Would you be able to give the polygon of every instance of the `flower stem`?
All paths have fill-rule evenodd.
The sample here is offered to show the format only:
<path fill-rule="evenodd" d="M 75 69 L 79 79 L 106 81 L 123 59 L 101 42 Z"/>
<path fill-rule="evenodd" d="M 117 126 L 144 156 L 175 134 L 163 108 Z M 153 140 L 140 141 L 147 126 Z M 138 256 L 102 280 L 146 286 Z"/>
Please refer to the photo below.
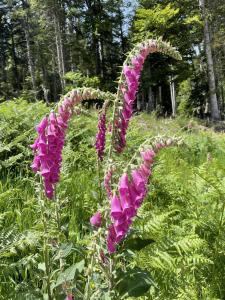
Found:
<path fill-rule="evenodd" d="M 115 100 L 114 105 L 112 121 L 112 133 L 110 141 L 109 151 L 108 158 L 108 162 L 110 162 L 112 155 L 113 147 L 114 143 L 115 129 L 115 123 L 117 107 L 119 102 L 119 90 L 118 88 L 117 96 Z"/>
<path fill-rule="evenodd" d="M 101 163 L 99 159 L 97 159 L 97 163 L 98 175 L 98 182 L 99 198 L 99 204 L 102 204 L 102 193 L 101 178 Z"/>
<path fill-rule="evenodd" d="M 55 214 L 57 226 L 58 232 L 60 236 L 61 227 L 60 214 L 60 204 L 58 196 L 57 198 L 56 188 L 55 186 L 54 200 L 55 204 Z"/>
<path fill-rule="evenodd" d="M 82 299 L 87 300 L 91 299 L 90 298 L 90 282 L 93 271 L 94 259 L 94 257 L 96 249 L 96 241 L 94 238 L 93 243 L 94 247 L 93 247 L 91 255 L 91 262 L 89 267 L 88 268 L 88 275 L 87 282 L 85 288 L 84 298 Z"/>
<path fill-rule="evenodd" d="M 44 201 L 41 198 L 39 202 L 40 203 L 41 213 L 41 217 L 43 225 L 44 230 L 43 249 L 43 253 L 45 266 L 46 284 L 47 292 L 48 296 L 48 300 L 52 300 L 51 287 L 50 274 L 49 255 L 48 242 L 47 237 L 48 233 L 47 226 L 47 222 L 46 218 Z"/>

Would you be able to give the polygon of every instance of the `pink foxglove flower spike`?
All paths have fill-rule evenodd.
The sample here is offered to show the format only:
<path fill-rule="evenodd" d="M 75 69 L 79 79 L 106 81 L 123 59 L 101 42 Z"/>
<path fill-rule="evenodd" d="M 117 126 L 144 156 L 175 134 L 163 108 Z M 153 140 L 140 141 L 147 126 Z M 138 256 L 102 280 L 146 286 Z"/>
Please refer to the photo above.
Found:
<path fill-rule="evenodd" d="M 36 128 L 38 136 L 34 143 L 31 147 L 34 151 L 35 155 L 31 168 L 36 173 L 38 172 L 43 178 L 46 196 L 50 199 L 52 199 L 54 195 L 55 186 L 58 182 L 60 177 L 60 172 L 62 160 L 62 152 L 65 141 L 66 130 L 70 119 L 73 114 L 73 110 L 74 106 L 84 99 L 88 99 L 103 98 L 101 99 L 109 98 L 109 93 L 105 93 L 98 90 L 91 89 L 87 89 L 74 90 L 64 97 L 64 100 L 59 104 L 57 113 L 53 112 L 50 113 L 49 117 L 44 117 Z M 101 119 L 100 136 L 98 147 L 100 157 L 102 160 L 105 144 L 105 117 L 104 113 Z M 112 99 L 115 96 L 111 95 Z"/>
<path fill-rule="evenodd" d="M 120 195 L 115 194 L 110 197 L 111 205 L 111 216 L 112 224 L 108 227 L 107 244 L 108 252 L 113 254 L 116 250 L 116 246 L 127 234 L 135 216 L 137 215 L 138 210 L 147 194 L 148 188 L 147 188 L 149 179 L 151 175 L 152 167 L 156 153 L 160 149 L 173 144 L 171 140 L 165 143 L 164 142 L 156 143 L 153 149 L 149 149 L 141 152 L 142 163 L 141 163 L 139 168 L 132 170 L 131 173 L 130 180 L 127 173 L 124 173 L 120 178 L 118 186 L 118 194 Z"/>
<path fill-rule="evenodd" d="M 159 52 L 168 54 L 176 59 L 181 59 L 179 53 L 173 48 L 160 40 L 148 40 L 139 44 L 131 51 L 124 64 L 122 69 L 121 78 L 118 88 L 118 98 L 122 106 L 122 110 L 120 104 L 115 111 L 115 118 L 113 126 L 115 127 L 115 136 L 114 147 L 117 152 L 120 153 L 122 152 L 126 144 L 126 134 L 130 119 L 132 118 L 133 107 L 138 89 L 140 76 L 144 63 L 146 59 L 150 53 Z"/>
<path fill-rule="evenodd" d="M 96 141 L 95 146 L 98 156 L 99 160 L 102 161 L 103 159 L 105 146 L 106 130 L 106 116 L 105 112 L 104 112 L 100 114 L 98 124 L 98 128 L 99 130 L 96 136 Z"/>

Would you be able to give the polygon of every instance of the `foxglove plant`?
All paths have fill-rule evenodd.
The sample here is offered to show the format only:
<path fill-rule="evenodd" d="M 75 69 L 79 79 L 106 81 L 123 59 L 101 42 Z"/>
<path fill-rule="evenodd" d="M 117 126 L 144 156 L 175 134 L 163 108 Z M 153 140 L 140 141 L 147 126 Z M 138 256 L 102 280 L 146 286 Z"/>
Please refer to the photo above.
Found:
<path fill-rule="evenodd" d="M 118 191 L 114 193 L 114 195 L 110 197 L 110 203 L 111 205 L 110 214 L 112 222 L 108 229 L 107 242 L 107 247 L 110 254 L 116 252 L 116 246 L 126 235 L 129 229 L 132 224 L 134 217 L 137 215 L 139 207 L 140 207 L 147 193 L 148 189 L 149 179 L 152 173 L 152 166 L 157 152 L 161 149 L 175 144 L 176 139 L 172 140 L 170 139 L 163 142 L 162 141 L 155 143 L 154 147 L 141 152 L 142 162 L 138 168 L 132 170 L 129 179 L 129 174 L 126 172 L 120 177 L 118 187 Z"/>
<path fill-rule="evenodd" d="M 152 169 L 157 155 L 160 150 L 170 146 L 180 145 L 181 141 L 179 138 L 167 138 L 160 137 L 145 141 L 140 147 L 140 150 L 134 155 L 118 181 L 118 185 L 112 184 L 112 176 L 118 177 L 117 176 L 114 169 L 111 164 L 105 175 L 104 184 L 108 198 L 108 202 L 101 210 L 101 222 L 98 222 L 99 212 L 98 212 L 90 219 L 90 223 L 98 230 L 94 237 L 98 237 L 99 241 L 103 240 L 101 247 L 98 252 L 94 251 L 92 253 L 92 262 L 95 255 L 97 265 L 100 262 L 108 283 L 108 287 L 113 290 L 114 282 L 113 274 L 112 270 L 115 263 L 115 257 L 118 261 L 117 251 L 117 247 L 128 234 L 135 218 L 148 192 L 149 180 L 152 174 Z M 105 252 L 101 251 L 106 247 Z M 96 243 L 92 246 L 96 248 Z"/>
<path fill-rule="evenodd" d="M 179 52 L 168 44 L 164 42 L 160 39 L 156 40 L 151 39 L 136 45 L 133 49 L 129 54 L 123 65 L 121 74 L 118 86 L 117 94 L 117 98 L 114 104 L 114 112 L 112 126 L 112 133 L 113 131 L 111 142 L 114 148 L 118 153 L 122 152 L 126 144 L 126 133 L 128 128 L 129 122 L 133 112 L 133 106 L 136 96 L 138 90 L 140 75 L 145 61 L 149 54 L 156 52 L 167 54 L 176 59 L 180 60 L 181 58 Z"/>
<path fill-rule="evenodd" d="M 36 128 L 38 136 L 31 148 L 33 149 L 35 156 L 31 167 L 34 172 L 38 173 L 42 176 L 45 189 L 45 193 L 48 198 L 52 199 L 54 195 L 55 185 L 59 182 L 62 159 L 62 152 L 65 141 L 65 136 L 69 121 L 73 115 L 75 106 L 79 104 L 81 101 L 91 99 L 98 99 L 96 98 L 107 100 L 108 104 L 110 99 L 114 99 L 114 95 L 110 93 L 106 93 L 99 90 L 86 88 L 82 89 L 74 90 L 65 96 L 62 102 L 58 106 L 57 112 L 52 111 L 49 116 L 44 117 Z M 102 160 L 104 151 L 106 128 L 105 123 L 106 119 L 105 114 L 100 115 L 99 130 L 96 143 L 96 149 L 100 160 Z"/>
<path fill-rule="evenodd" d="M 110 255 L 116 252 L 117 246 L 126 236 L 139 209 L 148 191 L 148 187 L 149 179 L 152 173 L 152 168 L 156 154 L 159 150 L 176 143 L 177 139 L 158 139 L 147 149 L 140 152 L 142 162 L 131 170 L 131 163 L 119 179 L 118 187 L 115 190 L 116 164 L 113 159 L 113 150 L 121 154 L 126 144 L 126 134 L 133 111 L 133 106 L 137 93 L 141 71 L 145 60 L 149 54 L 156 52 L 167 54 L 176 59 L 181 59 L 180 55 L 173 47 L 159 39 L 157 40 L 148 40 L 136 45 L 127 57 L 123 65 L 116 95 L 89 88 L 85 88 L 74 90 L 67 94 L 58 105 L 55 111 L 52 111 L 49 116 L 45 116 L 36 128 L 38 136 L 34 143 L 31 147 L 36 155 L 31 166 L 34 172 L 41 176 L 47 198 L 52 199 L 55 197 L 55 187 L 60 178 L 60 170 L 62 162 L 62 152 L 65 142 L 65 138 L 70 119 L 74 114 L 76 106 L 83 100 L 94 99 L 107 99 L 99 116 L 98 129 L 95 145 L 98 158 L 98 166 L 103 167 L 100 163 L 104 160 L 106 140 L 107 125 L 106 114 L 109 103 L 114 102 L 114 106 L 110 129 L 111 138 L 109 142 L 109 151 L 105 169 L 104 185 L 107 196 L 101 208 L 90 218 L 90 222 L 93 227 L 94 235 L 91 251 L 90 260 L 91 261 L 85 288 L 84 299 L 90 299 L 90 281 L 95 261 L 99 264 L 101 269 L 104 273 L 108 282 L 109 289 L 113 289 L 113 282 L 112 278 L 113 270 L 113 255 Z M 45 237 L 44 246 L 46 259 L 45 266 L 47 271 L 47 287 L 49 299 L 52 299 L 51 295 L 49 265 L 48 253 L 46 245 L 47 241 Z M 44 210 L 42 215 L 46 236 L 47 228 Z M 69 292 L 66 299 L 71 299 L 73 295 Z M 102 194 L 100 191 L 99 197 L 101 203 Z M 56 211 L 60 210 L 59 205 L 56 205 Z M 101 190 L 101 181 L 98 188 Z"/>
<path fill-rule="evenodd" d="M 66 131 L 70 120 L 73 115 L 79 113 L 76 109 L 76 105 L 80 103 L 82 100 L 97 99 L 95 98 L 106 100 L 109 102 L 114 99 L 114 95 L 110 93 L 106 93 L 99 90 L 85 88 L 83 89 L 73 90 L 64 97 L 63 101 L 60 102 L 56 110 L 51 112 L 49 116 L 44 117 L 36 128 L 38 136 L 31 148 L 33 149 L 35 156 L 31 167 L 34 172 L 40 175 L 44 186 L 45 194 L 48 199 L 54 199 L 58 231 L 61 231 L 60 222 L 60 205 L 58 200 L 55 196 L 55 187 L 60 178 L 60 171 L 62 160 L 62 152 L 65 140 Z M 43 252 L 45 268 L 45 275 L 43 285 L 43 291 L 47 293 L 49 300 L 53 299 L 51 284 L 51 271 L 50 248 L 47 236 L 48 236 L 48 213 L 46 213 L 46 207 L 42 197 L 42 193 L 39 191 L 39 202 L 41 209 L 41 214 L 44 231 L 43 248 Z M 98 227 L 101 222 L 98 215 L 94 222 Z M 70 292 L 67 296 L 68 299 L 72 299 L 72 295 Z M 61 263 L 60 265 L 60 271 L 61 269 Z"/>

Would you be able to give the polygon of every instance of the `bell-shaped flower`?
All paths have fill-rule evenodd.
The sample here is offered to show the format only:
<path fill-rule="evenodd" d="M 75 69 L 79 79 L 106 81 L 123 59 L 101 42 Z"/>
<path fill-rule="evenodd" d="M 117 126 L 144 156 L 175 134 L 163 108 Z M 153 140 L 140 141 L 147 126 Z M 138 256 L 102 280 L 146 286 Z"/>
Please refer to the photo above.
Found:
<path fill-rule="evenodd" d="M 141 175 L 141 173 L 137 170 L 133 170 L 132 173 L 132 179 L 136 189 L 138 193 L 143 193 L 146 189 L 145 184 L 146 186 L 146 183 L 144 179 Z"/>
<path fill-rule="evenodd" d="M 133 57 L 131 60 L 131 62 L 135 70 L 139 72 L 141 71 L 143 64 L 144 60 L 142 63 L 137 57 Z"/>
<path fill-rule="evenodd" d="M 44 117 L 39 124 L 39 125 L 36 126 L 36 131 L 40 134 L 42 134 L 45 130 L 48 125 L 48 118 L 46 117 Z"/>
<path fill-rule="evenodd" d="M 125 220 L 125 222 L 120 224 L 120 225 L 115 226 L 115 225 L 114 223 L 114 227 L 116 234 L 116 241 L 117 243 L 121 241 L 125 236 L 129 228 L 129 226 L 127 222 Z"/>
<path fill-rule="evenodd" d="M 29 146 L 34 150 L 32 151 L 36 151 L 38 148 L 39 138 L 40 137 L 36 138 L 33 144 Z"/>
<path fill-rule="evenodd" d="M 132 200 L 132 201 L 134 205 L 135 210 L 137 210 L 139 208 L 146 193 L 146 190 L 145 192 L 141 192 L 141 193 L 137 191 L 134 183 L 132 182 L 131 181 L 130 188 L 130 192 Z"/>
<path fill-rule="evenodd" d="M 41 166 L 40 170 L 41 168 L 41 172 L 40 172 L 43 177 L 49 177 L 51 173 L 50 168 L 47 166 Z"/>
<path fill-rule="evenodd" d="M 121 205 L 120 200 L 116 195 L 114 195 L 111 200 L 111 217 L 115 220 L 116 220 L 122 217 L 123 213 Z"/>
<path fill-rule="evenodd" d="M 49 181 L 46 177 L 44 180 L 45 192 L 46 196 L 50 199 L 52 199 L 54 194 L 54 191 L 53 184 L 50 182 Z"/>
<path fill-rule="evenodd" d="M 151 169 L 144 163 L 145 164 L 141 164 L 139 170 L 139 171 L 141 175 L 146 181 L 146 183 L 148 179 L 151 174 Z"/>
<path fill-rule="evenodd" d="M 150 164 L 153 163 L 154 158 L 155 156 L 155 152 L 152 150 L 147 150 L 142 152 L 141 151 L 141 156 L 144 161 L 150 163 Z"/>
<path fill-rule="evenodd" d="M 97 227 L 101 227 L 102 221 L 102 217 L 100 212 L 96 212 L 90 219 L 90 223 L 94 226 Z"/>
<path fill-rule="evenodd" d="M 39 171 L 41 163 L 40 162 L 40 157 L 39 156 L 35 156 L 31 166 L 32 169 L 35 173 Z"/>

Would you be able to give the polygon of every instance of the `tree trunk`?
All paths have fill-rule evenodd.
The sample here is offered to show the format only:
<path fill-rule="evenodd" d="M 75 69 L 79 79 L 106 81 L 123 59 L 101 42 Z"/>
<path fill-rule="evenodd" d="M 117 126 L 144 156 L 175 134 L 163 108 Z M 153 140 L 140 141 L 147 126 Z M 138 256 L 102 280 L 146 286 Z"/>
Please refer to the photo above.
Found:
<path fill-rule="evenodd" d="M 62 42 L 61 31 L 58 17 L 56 12 L 54 8 L 54 24 L 55 38 L 57 54 L 57 58 L 58 70 L 59 73 L 62 90 L 64 90 L 65 86 L 65 81 L 64 77 L 65 73 L 65 68 L 63 50 L 63 46 Z"/>
<path fill-rule="evenodd" d="M 97 34 L 96 32 L 93 32 L 93 47 L 95 55 L 95 73 L 96 75 L 100 75 L 101 73 L 101 63 L 100 54 L 99 43 L 98 39 Z"/>
<path fill-rule="evenodd" d="M 141 104 L 142 102 L 141 106 L 141 110 L 146 110 L 145 96 L 145 94 L 143 91 L 141 94 L 141 102 L 142 100 Z"/>
<path fill-rule="evenodd" d="M 35 99 L 37 99 L 37 90 L 35 76 L 35 71 L 34 60 L 32 55 L 30 39 L 29 27 L 28 24 L 25 24 L 25 28 L 24 29 L 26 42 L 27 52 L 28 66 L 31 78 L 32 86 L 32 88 L 34 92 Z M 26 20 L 25 22 L 27 22 Z"/>
<path fill-rule="evenodd" d="M 159 105 L 162 106 L 162 87 L 160 84 L 159 89 Z"/>
<path fill-rule="evenodd" d="M 151 85 L 149 88 L 148 95 L 148 101 L 147 112 L 149 113 L 153 111 L 154 109 L 154 96 Z"/>
<path fill-rule="evenodd" d="M 206 10 L 205 4 L 205 0 L 199 0 L 199 6 L 201 11 L 204 24 L 204 41 L 207 60 L 208 74 L 208 80 L 210 97 L 211 115 L 212 120 L 219 120 L 220 118 L 220 114 L 219 110 L 217 97 L 216 92 L 215 76 L 214 71 L 214 67 L 212 54 L 210 37 L 209 30 L 209 25 Z"/>
<path fill-rule="evenodd" d="M 102 38 L 100 38 L 99 45 L 100 54 L 101 68 L 101 74 L 102 78 L 104 78 L 106 73 L 105 62 L 104 46 L 104 43 Z"/>
<path fill-rule="evenodd" d="M 17 64 L 17 59 L 15 47 L 14 37 L 13 30 L 11 30 L 11 54 L 13 62 L 12 67 L 13 75 L 14 79 L 12 84 L 15 91 L 17 92 L 22 88 L 20 82 L 19 74 Z"/>
<path fill-rule="evenodd" d="M 121 46 L 123 54 L 124 56 L 125 54 L 125 42 L 123 30 L 123 14 L 121 10 L 121 9 L 120 7 L 118 11 L 119 21 L 119 28 L 120 32 Z"/>
<path fill-rule="evenodd" d="M 35 70 L 34 59 L 31 47 L 30 31 L 29 20 L 29 10 L 28 12 L 29 6 L 27 2 L 28 1 L 22 1 L 23 7 L 24 12 L 25 10 L 25 15 L 23 20 L 24 30 L 26 43 L 27 53 L 28 67 L 30 74 L 31 78 L 32 88 L 34 93 L 35 101 L 37 98 L 37 91 L 35 75 Z"/>
<path fill-rule="evenodd" d="M 89 15 L 92 33 L 92 46 L 94 55 L 95 63 L 95 75 L 101 75 L 101 63 L 99 41 L 99 33 L 96 24 L 102 12 L 102 8 L 101 3 L 100 1 L 94 1 L 86 0 L 85 2 L 87 6 Z"/>
<path fill-rule="evenodd" d="M 2 70 L 1 78 L 2 82 L 6 82 L 5 83 L 7 82 L 7 78 L 6 65 L 7 67 L 6 61 L 6 57 L 4 49 L 2 49 L 1 58 L 0 56 L 1 66 L 1 72 Z"/>
<path fill-rule="evenodd" d="M 175 88 L 175 84 L 171 75 L 170 80 L 170 92 L 171 96 L 172 112 L 172 117 L 175 117 L 176 115 L 176 101 Z"/>
<path fill-rule="evenodd" d="M 137 111 L 141 111 L 142 106 L 141 95 L 139 92 L 137 95 Z"/>

